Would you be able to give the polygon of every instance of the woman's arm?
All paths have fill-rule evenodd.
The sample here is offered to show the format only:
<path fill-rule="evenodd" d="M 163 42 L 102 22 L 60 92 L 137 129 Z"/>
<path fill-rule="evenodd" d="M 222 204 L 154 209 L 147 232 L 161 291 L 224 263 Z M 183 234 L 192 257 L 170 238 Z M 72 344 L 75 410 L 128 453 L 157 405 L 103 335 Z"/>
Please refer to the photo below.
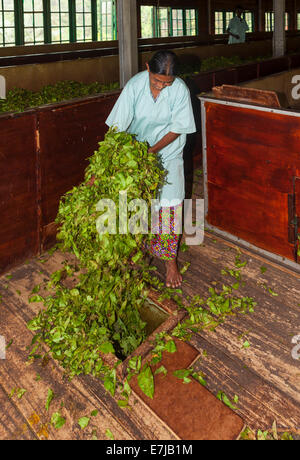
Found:
<path fill-rule="evenodd" d="M 170 132 L 169 132 L 159 141 L 154 145 L 155 146 L 150 147 L 148 151 L 151 153 L 157 153 L 165 147 L 170 144 L 177 139 L 180 135 L 181 134 Z"/>

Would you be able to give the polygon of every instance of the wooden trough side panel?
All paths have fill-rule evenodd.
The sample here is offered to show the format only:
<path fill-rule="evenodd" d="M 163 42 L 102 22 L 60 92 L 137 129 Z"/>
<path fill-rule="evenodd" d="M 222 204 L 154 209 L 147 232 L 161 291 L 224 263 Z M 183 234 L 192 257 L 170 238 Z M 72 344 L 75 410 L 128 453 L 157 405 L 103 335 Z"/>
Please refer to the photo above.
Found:
<path fill-rule="evenodd" d="M 300 133 L 300 117 L 279 113 L 209 102 L 205 102 L 206 112 L 207 172 L 208 207 L 207 222 L 260 248 L 295 261 L 295 243 L 290 241 L 290 220 L 289 201 L 294 192 L 293 179 L 300 167 L 299 141 Z"/>
<path fill-rule="evenodd" d="M 38 250 L 37 229 L 36 175 L 36 117 L 32 111 L 25 114 L 12 116 L 0 116 L 0 213 L 1 217 L 0 236 L 0 273 L 31 256 L 36 255 Z"/>
<path fill-rule="evenodd" d="M 92 97 L 87 100 L 64 104 L 61 107 L 41 110 L 39 114 L 39 118 L 41 161 L 41 202 L 42 212 L 41 231 L 42 235 L 41 242 L 43 250 L 54 244 L 56 229 L 54 222 L 56 217 L 61 196 L 78 184 L 83 180 L 85 169 L 88 165 L 87 158 L 91 156 L 98 147 L 98 143 L 103 140 L 104 135 L 108 128 L 104 123 L 119 94 L 115 93 L 111 95 Z"/>

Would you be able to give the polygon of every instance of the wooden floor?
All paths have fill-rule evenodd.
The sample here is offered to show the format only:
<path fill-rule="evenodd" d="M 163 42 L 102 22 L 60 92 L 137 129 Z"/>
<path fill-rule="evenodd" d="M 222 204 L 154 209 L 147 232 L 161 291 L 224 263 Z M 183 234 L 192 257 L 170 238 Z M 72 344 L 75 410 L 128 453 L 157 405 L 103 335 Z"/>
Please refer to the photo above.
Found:
<path fill-rule="evenodd" d="M 10 345 L 6 352 L 6 359 L 0 361 L 0 439 L 108 439 L 111 432 L 115 440 L 148 440 L 178 439 L 172 430 L 151 412 L 149 408 L 134 394 L 130 399 L 130 409 L 121 409 L 117 403 L 117 399 L 106 392 L 101 382 L 91 377 L 80 377 L 69 381 L 64 378 L 63 370 L 52 360 L 45 362 L 37 360 L 30 364 L 27 360 L 29 347 L 33 334 L 25 325 L 39 310 L 40 304 L 28 302 L 28 297 L 35 286 L 48 278 L 49 274 L 61 267 L 63 256 L 57 253 L 28 261 L 0 278 L 0 333 Z M 292 357 L 293 344 L 291 339 L 300 333 L 300 275 L 266 260 L 259 256 L 242 249 L 240 258 L 248 263 L 241 270 L 243 285 L 236 291 L 237 295 L 252 297 L 257 303 L 254 313 L 231 316 L 213 332 L 203 332 L 195 334 L 190 343 L 202 354 L 193 367 L 205 374 L 208 389 L 215 395 L 221 390 L 232 400 L 237 396 L 237 412 L 249 427 L 255 430 L 270 430 L 275 420 L 279 430 L 300 434 L 300 361 Z M 186 296 L 200 295 L 207 298 L 209 287 L 219 287 L 232 281 L 228 275 L 222 275 L 221 270 L 227 268 L 235 268 L 236 246 L 206 232 L 204 243 L 199 246 L 190 246 L 186 252 L 180 251 L 179 260 L 180 267 L 188 260 L 191 264 L 184 276 L 183 291 Z M 55 429 L 50 422 L 53 412 L 60 412 L 67 422 L 61 429 Z M 88 428 L 81 429 L 77 421 L 84 416 L 90 417 Z M 45 406 L 49 388 L 55 395 L 48 412 Z M 93 410 L 99 411 L 95 417 L 89 416 Z M 195 190 L 194 196 L 201 197 L 201 192 Z M 162 274 L 164 267 L 158 267 Z"/>

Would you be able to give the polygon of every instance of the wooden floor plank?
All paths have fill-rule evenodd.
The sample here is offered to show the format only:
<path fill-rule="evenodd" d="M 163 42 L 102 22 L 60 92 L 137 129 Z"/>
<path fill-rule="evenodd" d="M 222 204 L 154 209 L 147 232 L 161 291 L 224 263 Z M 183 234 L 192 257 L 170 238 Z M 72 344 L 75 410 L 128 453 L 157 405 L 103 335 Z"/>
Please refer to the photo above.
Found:
<path fill-rule="evenodd" d="M 103 403 L 100 405 L 98 401 L 91 397 L 78 380 L 69 381 L 64 378 L 63 370 L 52 360 L 44 367 L 40 360 L 28 365 L 28 352 L 27 347 L 31 344 L 32 334 L 17 317 L 2 304 L 1 315 L 6 309 L 5 321 L 5 327 L 1 322 L 1 330 L 4 336 L 10 335 L 14 341 L 7 351 L 6 359 L 1 367 L 0 383 L 8 395 L 15 389 L 23 389 L 27 391 L 19 400 L 17 390 L 12 398 L 15 405 L 27 421 L 31 423 L 37 437 L 41 439 L 91 439 L 91 429 L 96 427 L 99 439 L 106 439 L 106 429 L 109 428 L 115 435 L 116 439 L 133 439 L 132 434 L 112 416 Z M 85 416 L 89 416 L 93 410 L 98 410 L 99 415 L 91 420 L 91 427 L 82 431 L 78 424 L 78 418 Z M 51 416 L 55 412 L 60 412 L 67 422 L 61 429 L 57 430 L 50 424 Z M 51 405 L 51 411 L 47 412 L 45 408 L 48 390 L 52 390 L 56 396 Z M 22 334 L 17 333 L 22 330 Z"/>
<path fill-rule="evenodd" d="M 299 305 L 300 279 L 291 272 L 266 261 L 241 253 L 241 261 L 247 261 L 247 265 L 241 271 L 244 286 L 235 291 L 235 295 L 252 297 L 257 303 L 254 313 L 244 315 L 240 314 L 228 318 L 226 322 L 218 327 L 215 333 L 205 332 L 198 334 L 198 341 L 204 341 L 210 345 L 212 352 L 204 369 L 213 382 L 219 382 L 221 388 L 222 379 L 225 378 L 225 387 L 229 393 L 234 395 L 234 389 L 242 388 L 244 404 L 243 416 L 258 428 L 260 420 L 265 427 L 273 417 L 278 419 L 284 427 L 292 426 L 294 430 L 300 428 L 299 396 L 300 374 L 299 361 L 295 361 L 291 355 L 292 347 L 291 338 L 300 332 L 300 310 Z M 228 247 L 225 242 L 210 237 L 205 239 L 204 244 L 200 246 L 192 246 L 185 252 L 179 252 L 179 262 L 180 266 L 187 262 L 192 263 L 184 276 L 183 290 L 185 297 L 199 295 L 205 299 L 210 296 L 208 289 L 213 286 L 222 290 L 222 284 L 232 284 L 237 280 L 221 274 L 222 269 L 228 268 L 237 270 L 235 259 L 240 253 L 239 248 Z M 231 377 L 227 369 L 224 374 L 224 357 L 238 366 Z M 243 382 L 242 369 L 248 369 L 253 378 Z M 164 274 L 164 265 L 156 261 L 152 262 L 158 266 L 160 273 Z M 265 285 L 278 295 L 274 296 L 262 286 Z M 250 348 L 244 348 L 243 343 L 247 340 L 250 344 Z M 209 388 L 217 392 L 217 388 L 213 385 Z M 266 267 L 267 271 L 261 272 L 262 266 Z M 266 415 L 262 409 L 267 408 Z"/>
<path fill-rule="evenodd" d="M 190 342 L 201 352 L 201 357 L 193 366 L 196 371 L 200 371 L 204 373 L 207 383 L 207 387 L 213 394 L 217 395 L 219 391 L 224 392 L 232 402 L 235 396 L 238 395 L 238 403 L 233 405 L 237 407 L 237 412 L 252 429 L 270 429 L 274 420 L 281 429 L 296 431 L 300 425 L 300 412 L 299 407 L 295 407 L 294 401 L 276 388 L 277 387 L 255 373 L 252 369 L 245 365 L 241 356 L 239 359 L 228 355 L 221 350 L 213 343 L 199 334 L 195 334 Z"/>
<path fill-rule="evenodd" d="M 74 378 L 71 383 L 63 379 L 63 371 L 52 360 L 44 369 L 37 360 L 30 366 L 26 366 L 26 358 L 28 354 L 26 347 L 31 343 L 32 333 L 26 328 L 26 324 L 38 312 L 42 305 L 38 303 L 28 303 L 28 298 L 34 286 L 41 283 L 43 277 L 46 281 L 50 273 L 61 267 L 64 256 L 56 252 L 44 265 L 34 259 L 24 267 L 16 269 L 9 280 L 2 277 L 0 285 L 4 294 L 0 316 L 0 324 L 6 324 L 2 328 L 2 332 L 8 342 L 14 340 L 8 351 L 9 362 L 1 371 L 0 376 L 9 391 L 14 387 L 35 388 L 34 393 L 25 394 L 16 404 L 20 405 L 20 410 L 27 418 L 36 415 L 48 429 L 47 435 L 49 439 L 64 439 L 68 436 L 72 439 L 87 439 L 91 437 L 91 429 L 81 430 L 76 422 L 80 416 L 86 416 L 96 408 L 99 412 L 99 416 L 92 419 L 92 428 L 97 431 L 99 439 L 106 439 L 106 429 L 110 429 L 116 439 L 177 439 L 176 435 L 149 410 L 139 399 L 132 395 L 129 401 L 130 409 L 121 409 L 117 403 L 117 398 L 113 398 L 104 388 L 100 381 L 87 377 Z M 43 409 L 46 401 L 48 388 L 52 389 L 59 399 L 64 402 L 63 411 L 67 419 L 66 428 L 56 431 L 49 427 L 49 416 Z M 39 391 L 34 380 L 37 373 L 43 377 L 38 383 Z M 22 369 L 21 375 L 18 369 Z"/>
<path fill-rule="evenodd" d="M 239 397 L 238 412 L 253 429 L 268 429 L 275 419 L 282 429 L 299 430 L 300 426 L 300 362 L 292 358 L 292 337 L 300 333 L 300 277 L 287 268 L 280 266 L 211 233 L 206 235 L 203 244 L 189 247 L 186 252 L 179 251 L 179 266 L 187 262 L 191 264 L 184 276 L 183 291 L 185 298 L 199 294 L 204 298 L 209 297 L 209 287 L 221 289 L 223 284 L 232 284 L 234 279 L 220 272 L 227 267 L 236 270 L 235 261 L 237 254 L 248 264 L 241 270 L 243 284 L 234 295 L 251 297 L 258 303 L 253 314 L 231 316 L 213 332 L 203 331 L 193 336 L 191 343 L 202 353 L 205 349 L 208 354 L 194 364 L 195 368 L 204 372 L 210 390 L 215 394 L 223 390 L 232 400 L 235 394 Z M 164 424 L 133 394 L 130 399 L 131 410 L 120 410 L 116 399 L 106 392 L 101 382 L 88 376 L 80 377 L 70 382 L 63 379 L 63 372 L 53 360 L 45 367 L 36 361 L 31 366 L 26 365 L 27 347 L 33 334 L 26 328 L 26 324 L 39 310 L 42 305 L 28 302 L 28 298 L 34 286 L 48 280 L 51 273 L 61 267 L 66 256 L 57 252 L 50 256 L 46 254 L 18 267 L 0 278 L 0 293 L 3 297 L 0 307 L 0 334 L 4 335 L 7 341 L 14 340 L 7 352 L 8 357 L 0 371 L 0 393 L 9 414 L 3 436 L 17 436 L 56 439 L 90 439 L 95 429 L 99 439 L 106 439 L 106 429 L 110 429 L 116 439 L 177 439 L 173 432 Z M 68 421 L 62 430 L 55 430 L 50 424 L 50 414 L 59 409 Z M 77 422 L 80 416 L 87 415 L 95 408 L 100 414 L 91 420 L 89 427 L 85 430 L 80 429 Z M 44 408 L 49 387 L 57 394 L 51 405 L 51 412 L 47 413 Z M 28 390 L 20 400 L 15 396 L 10 400 L 7 396 L 13 387 L 24 388 Z M 199 177 L 193 195 L 199 198 L 203 197 L 202 178 Z M 154 260 L 159 276 L 164 280 L 164 263 Z M 247 349 L 242 345 L 246 339 L 250 345 Z M 42 377 L 39 381 L 35 381 L 37 373 Z M 268 287 L 278 295 L 274 296 L 269 292 Z M 24 433 L 19 429 L 26 426 Z"/>
<path fill-rule="evenodd" d="M 0 405 L 1 409 L 0 416 L 0 440 L 33 440 L 37 439 L 28 422 L 23 417 L 7 394 L 4 390 L 0 384 Z"/>

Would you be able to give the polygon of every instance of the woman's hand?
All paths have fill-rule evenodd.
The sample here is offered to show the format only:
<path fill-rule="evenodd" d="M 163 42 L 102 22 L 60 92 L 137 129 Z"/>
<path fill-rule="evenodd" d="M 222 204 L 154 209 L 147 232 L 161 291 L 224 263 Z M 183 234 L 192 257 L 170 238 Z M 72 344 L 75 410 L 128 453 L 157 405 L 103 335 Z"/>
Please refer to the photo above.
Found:
<path fill-rule="evenodd" d="M 180 134 L 171 132 L 169 132 L 159 141 L 153 146 L 148 149 L 148 153 L 157 153 L 171 143 L 180 136 Z"/>

